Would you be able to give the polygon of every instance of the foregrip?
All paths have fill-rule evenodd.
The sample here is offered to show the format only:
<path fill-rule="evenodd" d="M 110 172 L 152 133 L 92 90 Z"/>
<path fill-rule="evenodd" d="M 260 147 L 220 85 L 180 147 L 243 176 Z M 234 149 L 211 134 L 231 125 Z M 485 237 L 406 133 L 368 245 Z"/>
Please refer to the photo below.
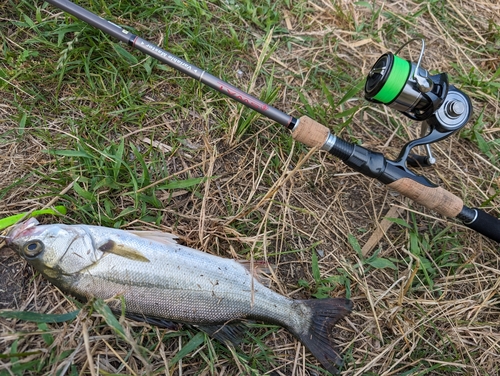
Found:
<path fill-rule="evenodd" d="M 330 133 L 329 129 L 325 126 L 314 120 L 306 116 L 302 116 L 296 126 L 292 131 L 292 136 L 295 140 L 300 142 L 305 145 L 311 147 L 317 147 L 321 148 L 325 143 Z"/>

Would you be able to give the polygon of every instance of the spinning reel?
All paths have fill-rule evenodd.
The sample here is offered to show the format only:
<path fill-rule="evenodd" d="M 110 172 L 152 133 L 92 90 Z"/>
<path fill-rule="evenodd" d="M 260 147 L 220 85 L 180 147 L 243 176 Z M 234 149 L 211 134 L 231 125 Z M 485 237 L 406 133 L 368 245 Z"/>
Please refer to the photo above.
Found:
<path fill-rule="evenodd" d="M 420 138 L 411 141 L 404 146 L 394 163 L 404 168 L 405 164 L 415 167 L 432 166 L 436 161 L 431 152 L 430 144 L 442 140 L 463 127 L 468 121 L 472 112 L 472 105 L 468 96 L 448 82 L 448 77 L 446 73 L 431 75 L 424 69 L 420 65 L 425 49 L 425 41 L 421 40 L 422 45 L 419 58 L 416 64 L 398 57 L 397 53 L 405 46 L 416 39 L 412 39 L 399 48 L 395 54 L 387 53 L 381 56 L 371 69 L 365 84 L 365 98 L 371 102 L 384 104 L 400 112 L 411 119 L 422 122 Z M 423 156 L 411 153 L 413 147 L 424 145 L 426 149 L 427 155 Z"/>

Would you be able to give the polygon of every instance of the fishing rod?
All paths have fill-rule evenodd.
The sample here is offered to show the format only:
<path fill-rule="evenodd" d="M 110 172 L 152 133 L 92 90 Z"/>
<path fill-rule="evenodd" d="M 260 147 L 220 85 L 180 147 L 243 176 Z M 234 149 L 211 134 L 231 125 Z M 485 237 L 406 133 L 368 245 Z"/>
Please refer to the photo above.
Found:
<path fill-rule="evenodd" d="M 449 83 L 447 73 L 432 75 L 420 66 L 425 46 L 423 40 L 419 60 L 415 63 L 399 58 L 397 54 L 387 53 L 379 58 L 368 75 L 365 86 L 365 98 L 374 103 L 386 105 L 417 121 L 422 121 L 421 137 L 405 144 L 396 160 L 389 160 L 382 154 L 348 142 L 332 134 L 328 128 L 307 116 L 296 118 L 279 110 L 232 85 L 189 63 L 154 44 L 107 20 L 67 0 L 45 0 L 50 4 L 99 29 L 109 35 L 191 77 L 269 118 L 289 129 L 293 138 L 307 146 L 320 148 L 339 158 L 350 167 L 366 176 L 376 179 L 398 192 L 429 209 L 433 210 L 444 216 L 460 220 L 463 224 L 487 237 L 500 243 L 500 220 L 480 209 L 466 207 L 461 198 L 434 184 L 424 176 L 416 174 L 408 167 L 431 166 L 435 161 L 430 148 L 430 144 L 444 139 L 463 127 L 468 121 L 472 113 L 472 103 L 467 95 Z M 427 156 L 423 156 L 412 153 L 412 148 L 425 145 Z"/>

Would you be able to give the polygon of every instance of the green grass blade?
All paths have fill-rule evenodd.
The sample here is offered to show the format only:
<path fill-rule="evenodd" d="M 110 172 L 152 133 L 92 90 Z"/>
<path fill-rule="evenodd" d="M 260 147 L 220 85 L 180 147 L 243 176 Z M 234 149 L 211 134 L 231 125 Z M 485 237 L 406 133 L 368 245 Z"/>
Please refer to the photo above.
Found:
<path fill-rule="evenodd" d="M 27 219 L 33 217 L 41 215 L 64 215 L 67 213 L 67 209 L 63 206 L 57 206 L 53 209 L 48 208 L 46 209 L 36 210 L 32 212 L 27 212 L 18 214 L 1 219 L 0 220 L 0 230 L 4 229 L 11 226 L 15 224 L 19 221 L 23 219 Z"/>
<path fill-rule="evenodd" d="M 100 299 L 96 299 L 93 303 L 93 308 L 100 314 L 101 314 L 108 325 L 115 330 L 115 332 L 123 338 L 126 339 L 125 330 L 109 307 L 106 303 Z"/>
<path fill-rule="evenodd" d="M 158 189 L 182 189 L 187 188 L 198 185 L 198 184 L 202 183 L 208 179 L 207 177 L 202 177 L 198 178 L 191 178 L 189 179 L 172 181 L 166 184 L 158 186 Z"/>
<path fill-rule="evenodd" d="M 184 346 L 183 346 L 181 350 L 170 360 L 170 364 L 171 366 L 179 362 L 185 356 L 199 348 L 199 347 L 205 340 L 205 335 L 203 332 L 199 332 Z"/>
<path fill-rule="evenodd" d="M 73 320 L 79 314 L 80 310 L 76 310 L 71 312 L 63 314 L 47 314 L 34 312 L 24 311 L 4 311 L 0 312 L 0 317 L 7 318 L 15 319 L 32 322 L 39 323 L 59 323 Z"/>

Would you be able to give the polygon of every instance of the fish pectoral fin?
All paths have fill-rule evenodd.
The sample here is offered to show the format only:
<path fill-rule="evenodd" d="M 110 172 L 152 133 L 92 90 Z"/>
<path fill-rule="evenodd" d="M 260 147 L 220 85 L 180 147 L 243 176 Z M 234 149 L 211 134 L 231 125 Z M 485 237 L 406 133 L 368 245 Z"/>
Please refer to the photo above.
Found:
<path fill-rule="evenodd" d="M 178 236 L 165 232 L 150 230 L 152 231 L 144 231 L 128 230 L 126 231 L 142 238 L 160 243 L 167 245 L 174 245 L 178 244 Z"/>
<path fill-rule="evenodd" d="M 108 241 L 98 247 L 99 250 L 104 253 L 110 253 L 136 261 L 145 262 L 149 262 L 150 260 L 144 256 L 141 252 L 133 248 L 127 246 L 123 244 L 119 244 L 112 240 L 108 240 Z"/>
<path fill-rule="evenodd" d="M 225 324 L 219 325 L 196 325 L 197 328 L 205 332 L 213 338 L 225 344 L 229 344 L 238 345 L 249 328 L 242 322 L 230 322 Z"/>

